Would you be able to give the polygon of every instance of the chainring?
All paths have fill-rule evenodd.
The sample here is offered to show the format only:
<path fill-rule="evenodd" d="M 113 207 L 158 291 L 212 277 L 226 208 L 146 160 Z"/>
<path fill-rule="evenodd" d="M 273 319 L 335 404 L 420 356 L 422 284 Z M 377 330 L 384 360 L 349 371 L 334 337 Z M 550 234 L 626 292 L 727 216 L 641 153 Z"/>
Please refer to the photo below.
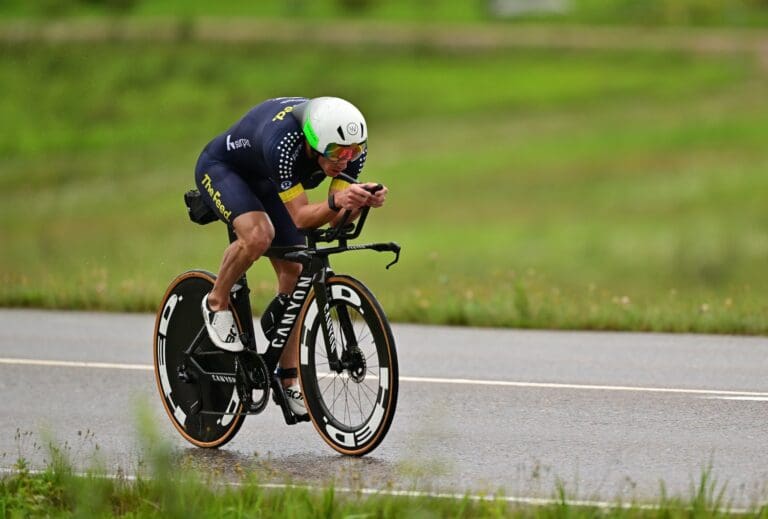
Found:
<path fill-rule="evenodd" d="M 270 386 L 268 369 L 261 356 L 256 352 L 252 350 L 246 349 L 238 356 L 237 369 L 237 387 L 238 395 L 248 414 L 257 414 L 261 412 L 265 409 L 269 399 Z M 258 397 L 254 399 L 254 395 L 258 395 Z"/>

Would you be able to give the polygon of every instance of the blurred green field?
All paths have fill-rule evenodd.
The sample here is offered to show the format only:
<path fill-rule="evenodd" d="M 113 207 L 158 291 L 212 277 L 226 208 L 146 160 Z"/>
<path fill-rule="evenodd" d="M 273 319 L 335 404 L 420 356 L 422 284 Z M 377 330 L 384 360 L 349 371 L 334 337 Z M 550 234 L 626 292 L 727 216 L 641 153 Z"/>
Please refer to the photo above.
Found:
<path fill-rule="evenodd" d="M 519 22 L 542 21 L 558 23 L 641 25 L 763 27 L 768 25 L 768 3 L 764 0 L 553 0 L 547 2 L 524 0 L 424 0 L 417 2 L 406 0 L 263 0 L 256 1 L 234 0 L 213 3 L 202 0 L 5 0 L 0 5 L 0 17 L 49 17 L 123 15 L 188 17 L 207 16 L 248 17 L 264 17 L 297 20 L 361 19 L 376 20 L 432 22 L 485 22 L 493 20 Z"/>
<path fill-rule="evenodd" d="M 216 271 L 226 240 L 223 225 L 195 226 L 187 221 L 181 193 L 193 184 L 192 171 L 199 150 L 262 98 L 284 95 L 338 95 L 354 101 L 366 113 L 372 136 L 364 178 L 384 182 L 392 189 L 387 207 L 372 214 L 365 240 L 396 240 L 404 247 L 401 263 L 385 272 L 388 257 L 365 251 L 337 259 L 335 267 L 360 277 L 372 288 L 393 320 L 497 326 L 767 333 L 768 175 L 766 73 L 750 58 L 693 56 L 669 53 L 506 51 L 461 54 L 419 47 L 386 48 L 194 43 L 106 43 L 98 44 L 1 44 L 0 49 L 0 191 L 0 305 L 152 311 L 174 275 L 193 267 Z M 258 312 L 273 294 L 274 277 L 268 264 L 256 264 L 251 273 L 254 306 Z"/>

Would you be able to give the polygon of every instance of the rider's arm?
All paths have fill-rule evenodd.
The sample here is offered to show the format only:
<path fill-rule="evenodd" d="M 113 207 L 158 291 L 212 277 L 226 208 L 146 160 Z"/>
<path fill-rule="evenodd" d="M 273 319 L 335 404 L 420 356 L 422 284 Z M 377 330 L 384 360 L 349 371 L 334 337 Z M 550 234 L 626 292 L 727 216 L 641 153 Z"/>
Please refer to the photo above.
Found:
<path fill-rule="evenodd" d="M 336 218 L 339 213 L 330 209 L 328 202 L 310 203 L 305 192 L 288 201 L 285 204 L 295 224 L 299 228 L 316 228 L 320 227 Z"/>
<path fill-rule="evenodd" d="M 305 192 L 286 202 L 285 205 L 297 227 L 302 228 L 317 228 L 330 222 L 336 223 L 341 217 L 342 210 L 335 211 L 331 208 L 328 200 L 316 203 L 310 203 Z M 329 189 L 329 196 L 333 197 L 334 205 L 339 209 L 351 210 L 353 214 L 349 221 L 357 217 L 361 208 L 369 205 L 373 207 L 380 207 L 383 203 L 386 196 L 386 187 L 372 196 L 364 187 L 370 187 L 376 184 L 353 184 L 341 189 Z"/>

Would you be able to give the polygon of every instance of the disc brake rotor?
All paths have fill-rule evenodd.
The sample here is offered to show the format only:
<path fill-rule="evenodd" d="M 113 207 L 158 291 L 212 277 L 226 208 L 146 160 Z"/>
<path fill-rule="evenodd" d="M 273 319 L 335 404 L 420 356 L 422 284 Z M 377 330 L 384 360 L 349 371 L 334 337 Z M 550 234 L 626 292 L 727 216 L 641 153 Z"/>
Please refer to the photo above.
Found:
<path fill-rule="evenodd" d="M 367 364 L 363 353 L 357 346 L 349 352 L 349 366 L 347 369 L 350 378 L 357 383 L 362 383 L 365 379 L 367 371 Z"/>

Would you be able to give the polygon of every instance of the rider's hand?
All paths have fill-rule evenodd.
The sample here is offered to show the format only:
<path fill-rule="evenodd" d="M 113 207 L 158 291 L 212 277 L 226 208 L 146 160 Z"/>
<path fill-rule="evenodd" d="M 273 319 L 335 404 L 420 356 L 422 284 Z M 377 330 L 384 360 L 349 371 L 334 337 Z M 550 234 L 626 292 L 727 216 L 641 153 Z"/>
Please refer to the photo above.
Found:
<path fill-rule="evenodd" d="M 353 211 L 361 208 L 367 205 L 372 196 L 369 191 L 365 189 L 363 184 L 351 184 L 350 186 L 335 194 L 336 205 L 344 209 Z"/>
<path fill-rule="evenodd" d="M 386 186 L 382 186 L 382 188 L 372 194 L 368 201 L 367 205 L 371 207 L 382 207 L 385 201 L 388 192 L 388 188 Z M 362 185 L 365 187 L 371 189 L 379 185 L 375 183 L 367 183 Z"/>
<path fill-rule="evenodd" d="M 352 184 L 344 190 L 338 192 L 334 195 L 334 199 L 337 206 L 352 211 L 360 209 L 367 206 L 374 207 L 381 207 L 385 201 L 388 190 L 385 186 L 373 194 L 369 191 L 379 185 L 375 183 L 365 183 L 363 184 Z"/>

